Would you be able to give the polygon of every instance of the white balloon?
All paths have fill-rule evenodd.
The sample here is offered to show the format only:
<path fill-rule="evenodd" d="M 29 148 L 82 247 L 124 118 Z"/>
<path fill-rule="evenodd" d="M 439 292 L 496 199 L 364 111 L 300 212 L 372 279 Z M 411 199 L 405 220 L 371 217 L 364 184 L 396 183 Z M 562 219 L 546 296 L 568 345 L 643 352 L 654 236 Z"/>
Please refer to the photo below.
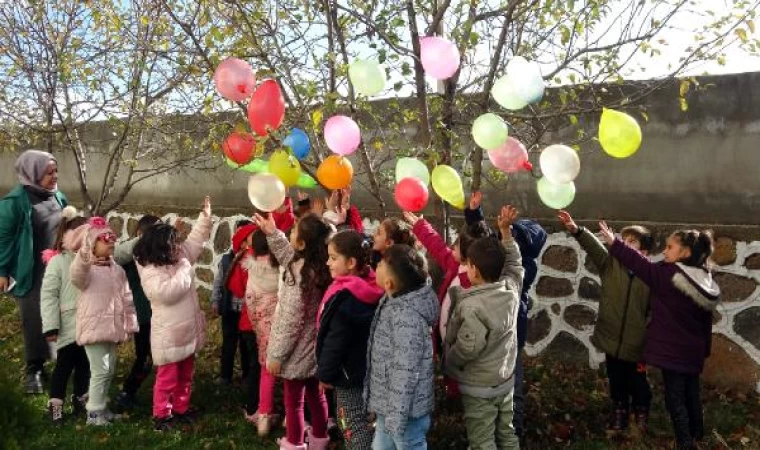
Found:
<path fill-rule="evenodd" d="M 284 203 L 286 196 L 286 189 L 284 184 L 276 175 L 268 173 L 260 173 L 250 177 L 248 184 L 248 192 L 249 198 L 254 207 L 265 212 L 271 212 L 279 208 Z"/>
<path fill-rule="evenodd" d="M 512 81 L 515 91 L 527 104 L 538 103 L 542 98 L 545 91 L 545 84 L 538 63 L 534 61 L 529 61 L 519 56 L 512 59 L 507 66 L 507 74 Z"/>
<path fill-rule="evenodd" d="M 578 175 L 580 171 L 580 161 L 576 151 L 569 147 L 564 145 L 550 145 L 541 152 L 539 161 L 543 176 L 553 183 L 558 184 L 564 184 L 573 181 Z"/>
<path fill-rule="evenodd" d="M 506 109 L 515 111 L 524 108 L 527 104 L 518 90 L 517 87 L 512 79 L 509 75 L 504 75 L 495 81 L 491 91 L 492 96 L 499 105 Z"/>

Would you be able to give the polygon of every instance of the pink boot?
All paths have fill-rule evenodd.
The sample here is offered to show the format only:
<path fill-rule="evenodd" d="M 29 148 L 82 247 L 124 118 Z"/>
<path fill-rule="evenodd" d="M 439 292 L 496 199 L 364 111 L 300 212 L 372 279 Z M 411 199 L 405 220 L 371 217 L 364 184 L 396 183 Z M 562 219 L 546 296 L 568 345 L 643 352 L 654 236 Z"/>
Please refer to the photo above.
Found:
<path fill-rule="evenodd" d="M 310 427 L 307 431 L 308 439 L 307 437 L 308 443 L 308 450 L 326 450 L 328 446 L 330 439 L 329 437 L 319 438 L 315 437 L 312 433 L 312 429 Z"/>
<path fill-rule="evenodd" d="M 282 437 L 277 441 L 279 445 L 280 450 L 307 450 L 307 448 L 306 444 L 299 445 L 295 445 L 289 442 L 286 437 Z"/>

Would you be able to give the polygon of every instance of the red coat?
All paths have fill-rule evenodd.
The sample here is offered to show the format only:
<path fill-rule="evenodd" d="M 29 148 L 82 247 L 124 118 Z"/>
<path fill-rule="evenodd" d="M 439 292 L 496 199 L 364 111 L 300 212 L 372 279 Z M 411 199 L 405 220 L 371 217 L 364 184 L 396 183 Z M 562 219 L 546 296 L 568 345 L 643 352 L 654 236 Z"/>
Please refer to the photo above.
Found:
<path fill-rule="evenodd" d="M 439 287 L 437 292 L 440 303 L 445 298 L 446 294 L 454 279 L 458 274 L 460 264 L 454 257 L 454 252 L 448 247 L 443 239 L 430 223 L 421 218 L 412 229 L 413 233 L 425 248 L 430 256 L 441 268 L 444 273 L 443 281 Z M 466 274 L 460 274 L 460 280 L 461 286 L 466 289 L 472 286 Z"/>

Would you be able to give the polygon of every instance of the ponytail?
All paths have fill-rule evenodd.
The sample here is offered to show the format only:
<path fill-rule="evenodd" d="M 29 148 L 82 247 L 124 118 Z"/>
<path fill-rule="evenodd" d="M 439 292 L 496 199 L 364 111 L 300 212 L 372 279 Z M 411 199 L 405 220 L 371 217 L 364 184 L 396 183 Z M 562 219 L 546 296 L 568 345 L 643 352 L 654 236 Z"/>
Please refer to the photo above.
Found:
<path fill-rule="evenodd" d="M 685 265 L 689 266 L 707 268 L 709 264 L 709 259 L 713 252 L 713 239 L 712 232 L 708 230 L 702 231 L 691 229 L 693 230 L 679 230 L 673 233 L 674 237 L 678 238 L 682 246 L 689 248 L 691 252 L 691 256 L 681 261 Z"/>
<path fill-rule="evenodd" d="M 356 261 L 356 271 L 358 276 L 364 278 L 368 276 L 371 268 L 370 264 L 372 247 L 362 234 L 353 230 L 347 230 L 336 233 L 330 240 L 330 244 L 332 244 L 337 252 L 341 255 L 347 258 L 354 258 Z"/>

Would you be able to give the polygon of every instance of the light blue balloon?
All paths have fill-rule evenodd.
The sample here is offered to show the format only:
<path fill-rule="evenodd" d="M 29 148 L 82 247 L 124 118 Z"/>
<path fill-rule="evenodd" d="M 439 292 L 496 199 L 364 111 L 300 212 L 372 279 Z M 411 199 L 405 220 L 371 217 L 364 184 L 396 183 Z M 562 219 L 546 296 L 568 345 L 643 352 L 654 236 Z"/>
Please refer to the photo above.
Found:
<path fill-rule="evenodd" d="M 286 138 L 283 141 L 283 145 L 290 147 L 297 159 L 301 160 L 308 156 L 311 147 L 308 135 L 302 130 L 298 128 L 293 128 Z"/>

